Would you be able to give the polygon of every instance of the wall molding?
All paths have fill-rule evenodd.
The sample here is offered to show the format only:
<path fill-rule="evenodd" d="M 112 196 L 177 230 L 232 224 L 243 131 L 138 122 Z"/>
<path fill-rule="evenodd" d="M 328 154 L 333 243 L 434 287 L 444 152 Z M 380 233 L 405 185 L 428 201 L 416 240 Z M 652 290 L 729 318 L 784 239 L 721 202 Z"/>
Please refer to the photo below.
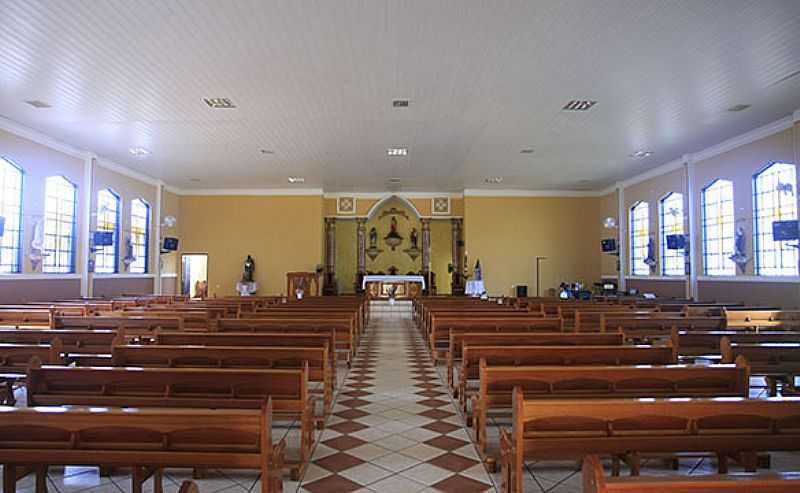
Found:
<path fill-rule="evenodd" d="M 0 116 L 0 129 L 4 130 L 15 135 L 32 141 L 68 155 L 76 158 L 85 159 L 92 157 L 92 153 L 77 148 L 49 136 L 39 131 L 2 116 Z"/>
<path fill-rule="evenodd" d="M 23 273 L 19 274 L 0 274 L 0 282 L 5 281 L 30 280 L 79 280 L 82 278 L 81 274 L 64 274 L 32 273 Z"/>
<path fill-rule="evenodd" d="M 657 282 L 668 281 L 680 282 L 685 283 L 686 281 L 686 276 L 676 276 L 656 275 L 651 276 L 626 276 L 626 280 L 643 281 L 653 281 Z"/>
<path fill-rule="evenodd" d="M 96 157 L 96 162 L 98 166 L 130 178 L 134 179 L 152 186 L 159 186 L 160 180 L 134 170 L 129 167 L 122 165 L 101 157 Z"/>
<path fill-rule="evenodd" d="M 760 283 L 786 283 L 784 284 L 800 283 L 800 276 L 763 276 L 741 275 L 739 276 L 698 276 L 697 278 L 698 282 L 737 282 Z"/>
<path fill-rule="evenodd" d="M 417 192 L 409 191 L 407 192 L 327 192 L 323 193 L 323 197 L 327 199 L 336 199 L 342 197 L 353 197 L 357 199 L 381 199 L 389 195 L 395 195 L 407 199 L 428 199 L 436 197 L 463 198 L 464 194 L 460 192 Z"/>
<path fill-rule="evenodd" d="M 293 189 L 289 188 L 283 189 L 178 189 L 170 187 L 173 192 L 183 196 L 317 196 L 323 196 L 323 188 L 301 188 Z"/>
<path fill-rule="evenodd" d="M 164 278 L 178 278 L 178 274 L 176 273 L 162 273 L 161 276 L 162 280 Z"/>
<path fill-rule="evenodd" d="M 564 190 L 535 190 L 513 189 L 465 189 L 463 193 L 463 197 L 578 197 L 597 197 L 603 195 L 601 191 L 586 191 Z"/>
<path fill-rule="evenodd" d="M 156 277 L 155 274 L 149 273 L 144 274 L 126 273 L 105 274 L 95 273 L 94 278 L 95 280 L 110 279 L 153 279 Z"/>

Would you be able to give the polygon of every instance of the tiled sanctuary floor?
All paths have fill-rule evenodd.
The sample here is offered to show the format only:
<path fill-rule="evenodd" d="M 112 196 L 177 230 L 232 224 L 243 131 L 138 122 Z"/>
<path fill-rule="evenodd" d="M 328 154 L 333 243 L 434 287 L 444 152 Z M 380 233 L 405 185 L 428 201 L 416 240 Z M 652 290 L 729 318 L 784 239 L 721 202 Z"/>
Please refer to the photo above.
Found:
<path fill-rule="evenodd" d="M 312 459 L 301 482 L 284 481 L 285 492 L 330 493 L 368 492 L 391 493 L 441 492 L 446 493 L 469 493 L 494 492 L 499 490 L 499 475 L 490 476 L 479 462 L 474 446 L 460 416 L 443 383 L 444 367 L 434 368 L 422 339 L 412 323 L 409 303 L 399 303 L 393 306 L 386 304 L 372 305 L 372 318 L 351 371 L 342 365 L 339 372 L 340 385 L 332 415 L 318 436 Z M 101 477 L 95 468 L 50 468 L 49 491 L 57 493 L 130 493 L 130 479 L 124 472 L 110 477 Z M 579 468 L 575 461 L 554 462 L 526 463 L 525 493 L 579 493 L 581 489 Z M 228 471 L 209 471 L 205 480 L 197 480 L 201 493 L 239 493 L 258 492 L 260 486 L 256 472 Z M 773 471 L 800 471 L 800 454 L 776 454 L 772 455 Z M 710 474 L 716 466 L 708 459 L 681 460 L 681 474 Z M 166 493 L 176 493 L 182 480 L 191 479 L 191 470 L 166 470 L 164 484 Z M 675 473 L 656 460 L 644 461 L 642 473 L 648 475 Z M 33 493 L 33 480 L 28 477 L 19 483 L 19 493 Z M 487 431 L 495 437 L 504 421 L 497 421 Z M 296 437 L 296 429 L 288 429 L 285 434 L 290 444 Z M 149 481 L 144 493 L 153 491 Z M 17 396 L 24 403 L 24 395 Z"/>

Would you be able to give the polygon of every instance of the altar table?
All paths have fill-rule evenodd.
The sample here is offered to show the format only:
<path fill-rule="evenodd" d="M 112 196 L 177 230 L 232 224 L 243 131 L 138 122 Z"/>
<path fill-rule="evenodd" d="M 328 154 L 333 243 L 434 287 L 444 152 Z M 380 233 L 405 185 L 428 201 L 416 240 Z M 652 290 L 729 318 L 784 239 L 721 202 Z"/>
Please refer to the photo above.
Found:
<path fill-rule="evenodd" d="M 415 298 L 421 295 L 425 287 L 425 280 L 423 276 L 411 275 L 365 275 L 362 280 L 362 287 L 371 298 L 390 298 L 393 290 L 395 298 Z"/>

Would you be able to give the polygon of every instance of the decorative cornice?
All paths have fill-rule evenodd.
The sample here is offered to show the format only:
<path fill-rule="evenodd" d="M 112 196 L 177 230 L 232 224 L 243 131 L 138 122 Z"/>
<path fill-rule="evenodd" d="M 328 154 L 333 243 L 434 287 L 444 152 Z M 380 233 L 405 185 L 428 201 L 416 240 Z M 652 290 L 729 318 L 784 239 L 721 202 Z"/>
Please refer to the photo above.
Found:
<path fill-rule="evenodd" d="M 98 166 L 117 173 L 153 186 L 158 186 L 161 182 L 160 180 L 134 170 L 128 167 L 103 158 L 98 157 L 96 161 Z"/>
<path fill-rule="evenodd" d="M 697 276 L 697 280 L 700 282 L 739 282 L 762 283 L 784 283 L 789 284 L 796 283 L 800 283 L 800 277 L 796 276 L 765 276 L 743 275 L 737 275 L 733 276 Z"/>
<path fill-rule="evenodd" d="M 464 197 L 597 197 L 603 195 L 602 191 L 583 191 L 561 190 L 533 190 L 511 189 L 465 189 L 463 193 Z"/>
<path fill-rule="evenodd" d="M 342 197 L 353 197 L 357 199 L 382 199 L 392 195 L 408 199 L 428 199 L 437 197 L 462 198 L 463 194 L 459 192 L 418 192 L 409 191 L 405 192 L 331 192 L 323 194 L 324 198 L 329 199 L 334 199 Z"/>
<path fill-rule="evenodd" d="M 64 274 L 32 273 L 22 273 L 20 274 L 4 274 L 0 275 L 0 282 L 7 281 L 30 280 L 80 280 L 82 275 L 77 273 L 69 274 Z"/>
<path fill-rule="evenodd" d="M 302 188 L 292 189 L 289 188 L 285 189 L 174 189 L 179 195 L 190 196 L 318 196 L 322 196 L 323 192 L 322 188 Z"/>
<path fill-rule="evenodd" d="M 91 153 L 74 147 L 51 137 L 43 133 L 14 121 L 5 117 L 0 116 L 0 129 L 4 130 L 18 136 L 32 141 L 76 158 L 85 159 L 92 157 Z"/>

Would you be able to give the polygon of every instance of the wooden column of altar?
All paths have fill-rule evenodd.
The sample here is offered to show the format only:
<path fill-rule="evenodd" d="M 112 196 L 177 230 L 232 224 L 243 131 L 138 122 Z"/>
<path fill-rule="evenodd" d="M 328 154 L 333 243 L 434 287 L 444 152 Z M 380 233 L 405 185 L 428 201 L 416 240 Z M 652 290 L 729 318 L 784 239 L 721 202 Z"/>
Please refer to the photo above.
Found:
<path fill-rule="evenodd" d="M 430 220 L 429 218 L 422 218 L 421 221 L 422 236 L 421 234 L 422 248 L 421 258 L 422 270 L 422 274 L 426 281 L 426 285 L 425 294 L 430 294 L 432 285 L 430 273 L 430 245 L 431 241 Z"/>
<path fill-rule="evenodd" d="M 366 218 L 357 218 L 357 228 L 356 232 L 357 248 L 357 261 L 355 285 L 355 293 L 363 293 L 362 281 L 363 277 L 366 273 Z"/>
<path fill-rule="evenodd" d="M 463 223 L 462 219 L 455 218 L 451 220 L 452 222 L 452 253 L 453 259 L 452 263 L 454 270 L 452 274 L 452 282 L 451 287 L 453 295 L 463 295 L 465 288 L 465 281 L 463 276 L 464 272 L 464 256 Z"/>
<path fill-rule="evenodd" d="M 338 295 L 337 283 L 335 275 L 335 259 L 336 255 L 335 242 L 335 230 L 336 218 L 325 218 L 326 244 L 326 254 L 325 277 L 323 288 L 323 295 Z"/>

